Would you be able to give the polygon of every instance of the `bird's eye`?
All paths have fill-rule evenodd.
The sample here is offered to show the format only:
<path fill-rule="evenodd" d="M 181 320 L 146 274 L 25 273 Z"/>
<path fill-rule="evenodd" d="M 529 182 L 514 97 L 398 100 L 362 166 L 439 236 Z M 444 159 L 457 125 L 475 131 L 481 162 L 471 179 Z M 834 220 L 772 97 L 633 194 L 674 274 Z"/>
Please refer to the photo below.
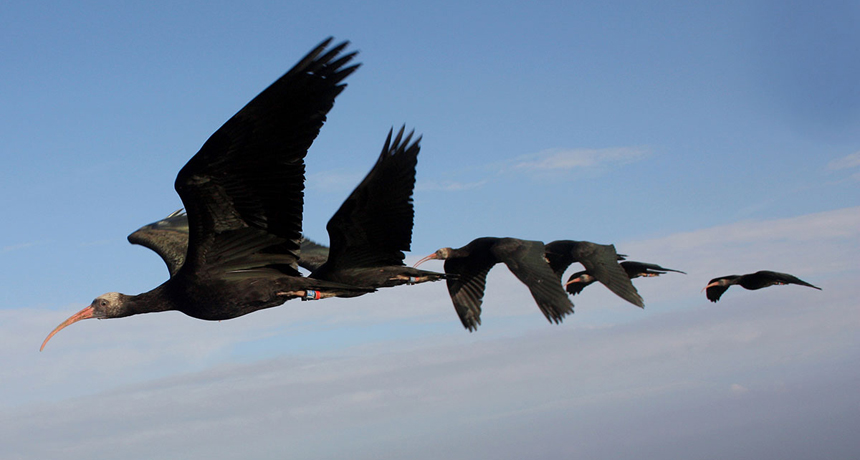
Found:
<path fill-rule="evenodd" d="M 109 303 L 105 300 L 104 299 L 100 300 L 100 306 L 102 307 L 106 307 L 108 304 Z"/>

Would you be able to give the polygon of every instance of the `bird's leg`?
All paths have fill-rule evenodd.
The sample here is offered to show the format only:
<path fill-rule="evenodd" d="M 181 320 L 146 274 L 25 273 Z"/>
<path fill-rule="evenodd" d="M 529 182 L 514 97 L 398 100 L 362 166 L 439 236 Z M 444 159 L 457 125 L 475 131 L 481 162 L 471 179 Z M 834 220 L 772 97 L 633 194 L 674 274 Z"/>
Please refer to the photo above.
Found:
<path fill-rule="evenodd" d="M 393 281 L 404 281 L 410 285 L 419 283 L 425 281 L 427 281 L 426 277 L 417 277 L 405 275 L 398 274 L 388 280 Z"/>
<path fill-rule="evenodd" d="M 337 295 L 336 293 L 313 290 L 307 289 L 309 290 L 287 291 L 278 292 L 277 295 L 282 296 L 288 296 L 290 299 L 300 297 L 302 301 L 311 300 L 317 300 L 325 298 L 333 297 Z"/>
<path fill-rule="evenodd" d="M 645 273 L 640 275 L 640 276 L 645 277 L 656 277 L 660 275 L 662 273 Z"/>
<path fill-rule="evenodd" d="M 277 296 L 285 296 L 289 298 L 287 299 L 291 299 L 299 297 L 304 297 L 306 293 L 305 291 L 281 291 L 276 293 Z"/>
<path fill-rule="evenodd" d="M 417 284 L 430 281 L 433 281 L 444 278 L 439 276 L 412 276 L 399 274 L 389 279 L 391 281 L 404 281 L 410 285 Z"/>

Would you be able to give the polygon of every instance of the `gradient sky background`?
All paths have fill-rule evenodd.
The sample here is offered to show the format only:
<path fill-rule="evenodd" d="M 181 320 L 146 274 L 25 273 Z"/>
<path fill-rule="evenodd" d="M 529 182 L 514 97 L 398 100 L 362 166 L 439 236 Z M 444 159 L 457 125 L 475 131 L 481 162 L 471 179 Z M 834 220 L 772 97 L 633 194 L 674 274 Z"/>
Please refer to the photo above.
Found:
<path fill-rule="evenodd" d="M 0 9 L 0 137 L 2 141 L 0 258 L 0 457 L 84 459 L 478 458 L 515 459 L 858 458 L 860 419 L 860 113 L 860 5 L 850 1 L 743 1 L 696 5 L 685 2 L 481 2 L 466 6 L 460 2 L 150 2 L 121 8 L 111 2 L 11 2 Z M 223 322 L 204 322 L 173 312 L 76 324 L 56 336 L 42 354 L 37 349 L 51 328 L 104 292 L 140 293 L 161 284 L 168 274 L 156 254 L 126 243 L 126 234 L 182 206 L 172 186 L 176 173 L 218 127 L 326 36 L 350 40 L 364 66 L 350 78 L 307 158 L 305 233 L 325 243 L 327 220 L 375 161 L 389 128 L 405 123 L 423 135 L 415 197 L 416 215 L 410 263 L 442 246 L 460 246 L 481 235 L 613 242 L 621 253 L 688 272 L 635 281 L 648 306 L 641 311 L 594 285 L 575 298 L 576 314 L 557 327 L 547 323 L 522 285 L 501 266 L 490 273 L 481 329 L 471 335 L 461 327 L 442 283 L 384 290 L 361 298 L 298 302 Z M 700 291 L 711 277 L 764 269 L 792 273 L 824 290 L 779 286 L 755 292 L 732 288 L 714 305 Z"/>

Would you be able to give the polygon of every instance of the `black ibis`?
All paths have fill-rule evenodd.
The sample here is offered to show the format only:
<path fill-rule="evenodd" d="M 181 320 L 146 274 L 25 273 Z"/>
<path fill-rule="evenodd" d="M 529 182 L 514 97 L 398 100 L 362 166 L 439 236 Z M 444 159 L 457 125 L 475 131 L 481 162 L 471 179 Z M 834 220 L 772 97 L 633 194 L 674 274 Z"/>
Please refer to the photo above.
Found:
<path fill-rule="evenodd" d="M 713 302 L 717 302 L 725 291 L 732 285 L 739 285 L 748 290 L 756 290 L 775 285 L 781 285 L 794 284 L 813 288 L 818 290 L 822 289 L 789 274 L 765 270 L 743 275 L 732 275 L 724 276 L 712 279 L 705 288 L 707 298 Z"/>
<path fill-rule="evenodd" d="M 42 347 L 60 330 L 77 321 L 90 318 L 115 318 L 150 312 L 177 310 L 196 318 L 208 320 L 225 320 L 279 305 L 292 298 L 318 298 L 367 292 L 372 290 L 301 277 L 297 267 L 303 205 L 305 158 L 308 149 L 318 134 L 336 97 L 345 87 L 343 80 L 358 68 L 358 64 L 349 65 L 356 53 L 342 54 L 348 43 L 344 42 L 329 49 L 331 37 L 316 47 L 285 74 L 253 99 L 213 134 L 178 173 L 174 186 L 186 209 L 189 231 L 185 261 L 172 277 L 153 290 L 137 295 L 127 295 L 114 292 L 97 297 L 91 304 L 56 327 L 43 342 Z"/>
<path fill-rule="evenodd" d="M 308 276 L 312 278 L 365 287 L 385 287 L 439 280 L 445 278 L 444 274 L 421 270 L 403 265 L 404 251 L 410 251 L 413 226 L 414 210 L 412 198 L 415 181 L 417 158 L 420 148 L 420 137 L 410 144 L 414 131 L 405 136 L 403 126 L 392 141 L 393 130 L 389 132 L 381 153 L 372 169 L 329 220 L 326 228 L 329 235 L 330 243 L 327 260 Z"/>
<path fill-rule="evenodd" d="M 655 277 L 670 272 L 686 274 L 685 272 L 677 270 L 665 268 L 655 264 L 632 261 L 624 261 L 619 263 L 631 280 L 638 277 Z M 586 270 L 573 273 L 565 284 L 566 289 L 569 294 L 574 295 L 579 294 L 584 288 L 598 280 Z"/>
<path fill-rule="evenodd" d="M 560 284 L 564 272 L 570 264 L 577 262 L 581 263 L 589 274 L 599 281 L 621 298 L 644 309 L 644 302 L 625 271 L 617 262 L 624 257 L 617 254 L 614 245 L 608 245 L 598 244 L 586 241 L 558 240 L 546 244 L 546 257 Z"/>
<path fill-rule="evenodd" d="M 459 249 L 442 248 L 418 261 L 415 267 L 428 260 L 435 259 L 444 260 L 444 270 L 448 277 L 446 281 L 450 296 L 463 325 L 471 331 L 475 331 L 480 323 L 481 306 L 488 272 L 496 264 L 504 262 L 515 276 L 528 287 L 538 306 L 548 320 L 557 324 L 561 322 L 564 316 L 573 313 L 573 305 L 562 288 L 559 279 L 550 267 L 545 257 L 545 247 L 542 242 L 507 238 L 483 237 L 474 240 Z"/>

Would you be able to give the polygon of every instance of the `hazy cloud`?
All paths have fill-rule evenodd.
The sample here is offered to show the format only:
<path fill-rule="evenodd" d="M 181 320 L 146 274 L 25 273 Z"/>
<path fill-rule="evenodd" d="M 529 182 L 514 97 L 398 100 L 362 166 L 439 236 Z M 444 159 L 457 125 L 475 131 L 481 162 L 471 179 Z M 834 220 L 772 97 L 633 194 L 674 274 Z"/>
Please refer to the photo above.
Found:
<path fill-rule="evenodd" d="M 44 241 L 36 241 L 32 242 L 29 242 L 12 245 L 4 246 L 0 252 L 4 253 L 14 251 L 20 250 L 32 247 L 40 244 L 44 244 Z"/>
<path fill-rule="evenodd" d="M 367 173 L 354 172 L 328 171 L 306 175 L 306 189 L 311 190 L 329 192 L 340 192 L 353 190 L 362 180 Z"/>
<path fill-rule="evenodd" d="M 828 169 L 833 170 L 842 170 L 860 168 L 860 151 L 859 151 L 840 158 L 833 160 L 828 164 Z M 860 171 L 856 171 L 850 175 L 851 179 L 860 181 Z"/>
<path fill-rule="evenodd" d="M 749 389 L 739 384 L 735 383 L 730 386 L 730 390 L 734 393 L 741 394 L 746 393 L 750 390 Z"/>
<path fill-rule="evenodd" d="M 415 189 L 419 191 L 439 191 L 452 192 L 468 190 L 479 188 L 484 186 L 489 181 L 485 180 L 470 182 L 446 181 L 440 181 L 428 180 L 426 181 L 418 181 L 416 184 Z"/>
<path fill-rule="evenodd" d="M 624 303 L 597 284 L 574 298 L 577 313 L 558 326 L 546 324 L 525 287 L 500 265 L 489 273 L 482 329 L 470 334 L 461 329 L 443 283 L 401 287 L 354 299 L 297 302 L 225 322 L 198 321 L 173 312 L 75 324 L 53 339 L 44 353 L 36 351 L 46 332 L 82 305 L 70 305 L 67 312 L 15 310 L 0 311 L 0 340 L 5 351 L 0 371 L 4 389 L 0 404 L 0 457 L 7 458 L 242 458 L 281 459 L 285 450 L 300 458 L 441 458 L 603 458 L 682 459 L 695 447 L 722 458 L 739 458 L 745 452 L 778 452 L 783 459 L 810 458 L 819 453 L 857 453 L 854 432 L 832 428 L 860 424 L 857 359 L 860 348 L 857 272 L 860 207 L 784 219 L 740 223 L 616 245 L 623 253 L 690 272 L 634 281 L 648 304 L 644 311 Z M 710 304 L 698 290 L 713 270 L 743 269 L 747 263 L 809 275 L 824 291 L 792 286 L 729 292 L 719 304 Z"/>
<path fill-rule="evenodd" d="M 791 273 L 814 284 L 835 274 L 860 270 L 856 261 L 860 256 L 860 207 L 855 207 L 782 219 L 747 221 L 638 241 L 616 242 L 617 251 L 630 255 L 630 259 L 656 263 L 688 272 L 688 276 L 675 276 L 672 280 L 673 289 L 662 289 L 657 280 L 643 280 L 635 282 L 649 305 L 649 299 L 679 299 L 692 290 L 699 291 L 711 278 L 731 274 L 743 274 L 765 269 Z"/>
<path fill-rule="evenodd" d="M 860 316 L 849 293 L 835 289 L 820 302 L 827 307 L 809 308 L 805 296 L 778 296 L 770 302 L 744 303 L 654 316 L 635 323 L 599 329 L 578 328 L 575 317 L 560 327 L 550 326 L 509 337 L 479 339 L 462 331 L 422 343 L 411 338 L 364 347 L 359 355 L 282 356 L 251 363 L 224 363 L 202 370 L 122 386 L 82 397 L 10 408 L 0 413 L 0 451 L 4 458 L 47 458 L 62 452 L 64 458 L 232 458 L 240 454 L 254 459 L 282 458 L 282 448 L 302 458 L 341 458 L 346 451 L 355 459 L 388 458 L 431 459 L 457 451 L 465 458 L 525 458 L 539 445 L 545 459 L 578 452 L 581 458 L 620 457 L 629 451 L 647 451 L 641 458 L 683 458 L 665 438 L 698 439 L 701 446 L 720 451 L 722 443 L 709 444 L 710 432 L 734 433 L 732 439 L 756 446 L 784 432 L 803 432 L 805 436 L 786 440 L 800 453 L 785 458 L 802 458 L 810 452 L 804 441 L 830 429 L 796 421 L 828 419 L 850 424 L 860 421 L 856 411 L 843 410 L 860 402 L 852 384 L 859 376 L 852 363 L 858 342 L 856 326 Z M 74 364 L 91 370 L 87 379 L 93 385 L 105 378 L 98 365 L 85 361 Z M 853 441 L 852 432 L 831 440 L 843 448 Z M 731 402 L 743 393 L 743 405 Z"/>
<path fill-rule="evenodd" d="M 546 150 L 534 154 L 521 157 L 515 160 L 513 168 L 534 171 L 550 171 L 569 170 L 577 168 L 583 168 L 609 164 L 625 164 L 640 160 L 647 155 L 647 150 L 640 148 L 621 147 L 617 148 L 593 149 L 563 149 L 559 148 Z"/>
<path fill-rule="evenodd" d="M 860 167 L 860 151 L 859 151 L 834 160 L 828 163 L 828 169 L 834 170 L 838 170 L 851 168 Z"/>

